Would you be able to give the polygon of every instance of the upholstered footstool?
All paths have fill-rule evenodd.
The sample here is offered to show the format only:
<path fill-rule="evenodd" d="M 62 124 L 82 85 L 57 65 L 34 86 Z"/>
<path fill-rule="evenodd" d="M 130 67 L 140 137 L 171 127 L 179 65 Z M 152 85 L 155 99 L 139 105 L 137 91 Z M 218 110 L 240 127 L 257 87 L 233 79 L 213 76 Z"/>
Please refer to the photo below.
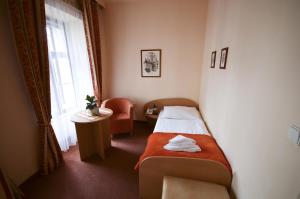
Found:
<path fill-rule="evenodd" d="M 226 189 L 224 186 L 212 183 L 205 182 L 201 181 L 182 178 L 167 176 L 165 176 L 163 182 L 163 186 L 162 199 L 230 199 L 230 198 Z"/>

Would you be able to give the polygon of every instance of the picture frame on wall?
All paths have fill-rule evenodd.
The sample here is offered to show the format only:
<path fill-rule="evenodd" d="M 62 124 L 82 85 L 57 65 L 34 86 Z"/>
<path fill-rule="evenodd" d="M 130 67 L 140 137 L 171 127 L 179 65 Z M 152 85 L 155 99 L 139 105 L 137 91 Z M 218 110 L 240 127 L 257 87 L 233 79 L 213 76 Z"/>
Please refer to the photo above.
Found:
<path fill-rule="evenodd" d="M 141 76 L 144 77 L 161 77 L 161 49 L 149 49 L 145 50 L 141 50 Z"/>
<path fill-rule="evenodd" d="M 216 51 L 213 51 L 211 55 L 211 68 L 215 68 L 216 55 Z"/>
<path fill-rule="evenodd" d="M 226 69 L 227 59 L 228 53 L 228 49 L 229 49 L 227 46 L 226 48 L 222 48 L 221 53 L 220 63 L 220 67 L 218 68 L 222 69 Z"/>

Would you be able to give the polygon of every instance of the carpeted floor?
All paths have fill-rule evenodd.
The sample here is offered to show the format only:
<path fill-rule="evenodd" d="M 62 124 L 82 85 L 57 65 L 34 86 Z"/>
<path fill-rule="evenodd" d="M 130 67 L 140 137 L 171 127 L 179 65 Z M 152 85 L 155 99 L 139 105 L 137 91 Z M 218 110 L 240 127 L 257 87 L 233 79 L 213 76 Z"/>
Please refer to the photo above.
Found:
<path fill-rule="evenodd" d="M 47 176 L 41 176 L 37 175 L 31 178 L 21 185 L 21 189 L 25 193 L 26 198 L 35 199 L 88 199 L 133 199 L 138 198 L 138 171 L 134 170 L 134 167 L 137 162 L 140 155 L 143 151 L 145 147 L 147 136 L 151 133 L 153 129 L 145 123 L 141 122 L 135 122 L 134 136 L 126 134 L 115 136 L 112 140 L 112 148 L 107 151 L 107 158 L 103 160 L 96 156 L 89 159 L 88 161 L 84 162 L 80 160 L 78 148 L 74 147 L 67 152 L 64 153 L 65 165 L 57 170 L 53 173 Z"/>

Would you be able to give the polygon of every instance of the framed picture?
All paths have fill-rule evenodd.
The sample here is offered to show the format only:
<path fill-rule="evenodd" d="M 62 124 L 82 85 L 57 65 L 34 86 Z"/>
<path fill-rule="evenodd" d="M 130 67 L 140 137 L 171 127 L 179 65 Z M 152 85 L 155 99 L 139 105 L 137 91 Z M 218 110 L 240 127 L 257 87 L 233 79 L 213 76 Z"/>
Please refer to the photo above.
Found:
<path fill-rule="evenodd" d="M 148 50 L 141 50 L 141 76 L 144 77 L 161 77 L 161 50 L 159 49 L 150 49 Z"/>
<path fill-rule="evenodd" d="M 213 51 L 211 55 L 211 68 L 215 68 L 216 55 L 216 51 Z"/>
<path fill-rule="evenodd" d="M 220 65 L 220 69 L 226 69 L 227 58 L 228 54 L 228 47 L 224 48 L 221 50 L 221 52 Z"/>

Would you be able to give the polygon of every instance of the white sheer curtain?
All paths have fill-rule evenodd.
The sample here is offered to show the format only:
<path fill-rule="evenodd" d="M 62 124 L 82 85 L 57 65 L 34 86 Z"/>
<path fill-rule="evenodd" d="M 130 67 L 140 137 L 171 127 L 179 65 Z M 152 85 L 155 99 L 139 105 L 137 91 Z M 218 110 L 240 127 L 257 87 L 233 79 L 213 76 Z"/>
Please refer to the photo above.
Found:
<path fill-rule="evenodd" d="M 60 146 L 63 151 L 68 150 L 70 145 L 75 145 L 77 141 L 76 133 L 74 124 L 70 120 L 70 116 L 76 112 L 85 109 L 85 99 L 86 95 L 93 95 L 92 85 L 87 48 L 85 37 L 83 21 L 81 12 L 75 8 L 65 3 L 61 0 L 46 0 L 45 9 L 46 7 L 47 29 L 47 34 L 49 55 L 50 71 L 52 120 L 51 122 L 55 131 Z"/>

